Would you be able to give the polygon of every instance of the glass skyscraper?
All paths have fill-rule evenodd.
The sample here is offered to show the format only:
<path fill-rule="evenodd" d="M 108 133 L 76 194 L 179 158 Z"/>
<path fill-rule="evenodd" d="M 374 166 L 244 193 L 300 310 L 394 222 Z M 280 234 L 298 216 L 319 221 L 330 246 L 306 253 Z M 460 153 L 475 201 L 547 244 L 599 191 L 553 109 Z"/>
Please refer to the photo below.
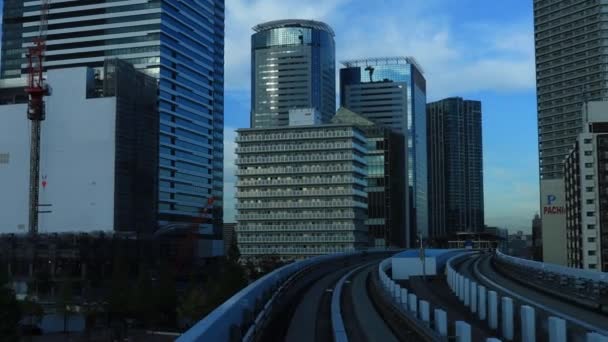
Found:
<path fill-rule="evenodd" d="M 321 114 L 321 123 L 327 123 L 335 113 L 335 47 L 333 30 L 325 23 L 309 20 L 278 20 L 257 25 L 253 28 L 255 32 L 251 38 L 251 90 L 251 128 L 287 126 L 289 109 L 300 108 L 316 108 Z"/>
<path fill-rule="evenodd" d="M 221 234 L 223 171 L 223 102 L 224 0 L 183 1 L 169 0 L 132 1 L 128 0 L 100 0 L 96 1 L 63 1 L 51 2 L 48 17 L 47 48 L 45 63 L 46 69 L 85 66 L 101 69 L 106 58 L 115 57 L 129 62 L 139 69 L 157 78 L 159 83 L 158 102 L 160 119 L 159 162 L 159 224 L 183 222 L 190 223 L 206 205 L 208 197 L 215 197 L 212 219 L 205 227 L 208 233 Z M 2 78 L 22 77 L 27 73 L 24 55 L 33 37 L 37 36 L 40 17 L 40 3 L 17 0 L 4 0 L 1 73 Z"/>
<path fill-rule="evenodd" d="M 426 113 L 426 81 L 422 73 L 422 69 L 413 57 L 394 57 L 390 58 L 375 58 L 347 61 L 341 63 L 345 66 L 340 71 L 340 104 L 379 125 L 390 129 L 405 136 L 407 141 L 406 158 L 407 185 L 408 203 L 405 208 L 408 213 L 409 221 L 407 230 L 408 244 L 414 243 L 417 233 L 428 236 L 427 162 Z"/>
<path fill-rule="evenodd" d="M 465 100 L 455 97 L 429 103 L 427 109 L 429 189 L 429 226 L 431 238 L 444 239 L 457 232 L 481 232 L 484 228 L 483 166 L 482 147 L 482 114 L 480 101 Z"/>

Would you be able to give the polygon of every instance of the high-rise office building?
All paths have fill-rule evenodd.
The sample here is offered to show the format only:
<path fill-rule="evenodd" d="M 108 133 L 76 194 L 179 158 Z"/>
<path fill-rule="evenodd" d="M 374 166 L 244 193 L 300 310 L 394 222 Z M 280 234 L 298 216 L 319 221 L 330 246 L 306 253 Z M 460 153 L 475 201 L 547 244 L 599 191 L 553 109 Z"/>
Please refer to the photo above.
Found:
<path fill-rule="evenodd" d="M 84 67 L 50 70 L 46 76 L 49 83 L 53 85 L 53 94 L 46 99 L 46 119 L 42 123 L 40 163 L 39 229 L 41 233 L 98 231 L 128 233 L 132 235 L 151 233 L 156 226 L 158 182 L 158 137 L 157 82 L 153 77 L 137 71 L 127 62 L 113 59 L 106 61 L 101 75 L 97 79 L 92 69 Z M 28 198 L 30 163 L 30 122 L 24 114 L 28 105 L 23 91 L 25 84 L 18 79 L 0 81 L 0 189 L 0 211 L 1 233 L 25 233 L 29 218 Z"/>
<path fill-rule="evenodd" d="M 236 235 L 241 256 L 246 260 L 273 254 L 287 260 L 307 257 L 322 254 L 350 251 L 368 246 L 368 237 L 365 223 L 367 206 L 366 179 L 366 138 L 361 130 L 351 125 L 327 125 L 316 125 L 239 129 L 237 139 L 237 218 Z"/>
<path fill-rule="evenodd" d="M 259 24 L 252 29 L 256 32 L 251 36 L 251 92 L 251 128 L 258 128 L 288 126 L 289 110 L 299 108 L 314 108 L 320 112 L 322 123 L 328 123 L 335 112 L 335 47 L 333 30 L 325 23 L 309 20 L 279 20 Z"/>
<path fill-rule="evenodd" d="M 406 216 L 403 208 L 406 194 L 403 190 L 405 186 L 403 149 L 405 144 L 403 135 L 393 131 L 388 128 L 380 126 L 341 106 L 332 119 L 332 123 L 339 124 L 349 124 L 360 128 L 365 134 L 367 141 L 367 184 L 366 189 L 368 206 L 366 224 L 371 246 L 380 247 L 406 247 L 405 224 Z"/>
<path fill-rule="evenodd" d="M 606 33 L 599 28 L 608 22 L 608 7 L 599 0 L 533 0 L 534 12 L 535 42 L 538 118 L 540 189 L 540 199 L 543 230 L 543 257 L 545 262 L 566 264 L 565 246 L 566 222 L 565 213 L 545 212 L 545 208 L 554 207 L 557 203 L 551 199 L 557 198 L 560 207 L 564 205 L 562 192 L 564 175 L 563 162 L 582 129 L 581 107 L 584 101 L 605 99 L 608 95 L 608 72 L 604 67 L 608 57 Z"/>
<path fill-rule="evenodd" d="M 483 170 L 482 153 L 482 113 L 480 101 L 464 100 L 459 97 L 453 97 L 427 104 L 429 192 L 429 220 L 430 236 L 434 238 L 444 238 L 456 232 L 482 232 L 484 227 Z"/>
<path fill-rule="evenodd" d="M 160 114 L 158 219 L 160 224 L 183 222 L 190 223 L 211 196 L 215 198 L 212 222 L 214 233 L 221 234 L 223 173 L 223 90 L 224 0 L 212 0 L 186 2 L 171 0 L 118 1 L 101 0 L 97 1 L 52 1 L 49 8 L 45 64 L 47 69 L 84 66 L 102 69 L 105 58 L 120 57 L 159 81 L 158 104 Z M 38 33 L 40 17 L 40 3 L 17 0 L 4 0 L 2 50 L 0 73 L 2 78 L 16 78 L 25 76 L 27 64 L 24 55 L 26 48 Z M 211 231 L 211 225 L 205 225 L 206 231 Z"/>
<path fill-rule="evenodd" d="M 608 272 L 608 106 L 608 102 L 601 102 L 597 101 L 587 103 L 583 112 L 583 132 L 579 134 L 571 151 L 564 162 L 566 204 L 565 208 L 567 221 L 567 266 Z"/>
<path fill-rule="evenodd" d="M 396 57 L 392 58 L 373 58 L 341 62 L 345 66 L 340 71 L 340 105 L 355 112 L 377 124 L 391 129 L 396 132 L 404 135 L 407 143 L 404 153 L 406 162 L 407 186 L 404 190 L 408 195 L 405 207 L 408 219 L 407 226 L 407 241 L 408 245 L 414 241 L 418 233 L 428 237 L 427 159 L 426 116 L 426 81 L 420 67 L 413 57 Z"/>

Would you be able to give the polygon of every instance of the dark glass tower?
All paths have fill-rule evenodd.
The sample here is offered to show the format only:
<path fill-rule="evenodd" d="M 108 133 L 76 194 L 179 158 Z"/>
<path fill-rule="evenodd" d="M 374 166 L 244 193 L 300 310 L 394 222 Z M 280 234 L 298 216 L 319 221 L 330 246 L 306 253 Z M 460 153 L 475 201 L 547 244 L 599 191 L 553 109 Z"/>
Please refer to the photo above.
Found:
<path fill-rule="evenodd" d="M 427 164 L 426 111 L 426 81 L 422 73 L 422 69 L 412 57 L 396 57 L 392 58 L 374 58 L 341 62 L 345 67 L 340 70 L 340 104 L 381 126 L 389 128 L 395 132 L 403 134 L 407 142 L 407 148 L 404 152 L 406 162 L 405 169 L 407 173 L 408 185 L 404 192 L 408 193 L 407 202 L 404 209 L 409 217 L 406 236 L 408 245 L 415 240 L 417 233 L 427 236 L 428 232 Z"/>
<path fill-rule="evenodd" d="M 48 17 L 47 48 L 45 63 L 47 69 L 86 66 L 102 70 L 105 59 L 116 56 L 159 80 L 158 103 L 160 117 L 158 218 L 161 225 L 180 222 L 190 223 L 211 196 L 215 198 L 212 225 L 206 225 L 206 231 L 221 235 L 223 172 L 223 98 L 224 0 L 212 0 L 186 2 L 171 0 L 150 0 L 136 2 L 125 0 L 101 0 L 97 1 L 74 1 L 51 2 Z M 34 2 L 26 2 L 19 0 L 4 0 L 1 72 L 1 78 L 23 77 L 27 71 L 25 67 L 24 48 L 38 33 L 40 6 Z"/>
<path fill-rule="evenodd" d="M 428 104 L 427 110 L 428 120 L 429 202 L 429 209 L 430 237 L 441 239 L 455 232 L 479 232 L 484 229 L 483 180 L 481 110 L 481 102 L 466 100 L 456 97 L 442 100 Z"/>
<path fill-rule="evenodd" d="M 315 108 L 321 113 L 321 123 L 327 123 L 335 113 L 335 47 L 333 30 L 325 23 L 309 20 L 278 20 L 257 25 L 252 29 L 256 32 L 251 37 L 252 60 L 251 69 L 252 90 L 251 103 L 251 128 L 262 128 L 288 125 L 289 109 L 300 108 Z"/>

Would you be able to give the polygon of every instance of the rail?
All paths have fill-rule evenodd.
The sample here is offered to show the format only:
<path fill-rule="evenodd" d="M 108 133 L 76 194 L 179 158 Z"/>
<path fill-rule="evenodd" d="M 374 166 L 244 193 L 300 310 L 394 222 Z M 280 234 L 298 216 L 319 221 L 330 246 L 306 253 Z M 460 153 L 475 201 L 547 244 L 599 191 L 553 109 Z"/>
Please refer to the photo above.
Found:
<path fill-rule="evenodd" d="M 179 337 L 176 341 L 180 342 L 201 341 L 223 341 L 246 340 L 261 323 L 271 310 L 276 295 L 282 291 L 283 286 L 300 273 L 312 267 L 328 262 L 368 253 L 389 252 L 385 249 L 371 249 L 369 250 L 324 255 L 298 261 L 279 268 L 250 284 L 229 299 Z"/>

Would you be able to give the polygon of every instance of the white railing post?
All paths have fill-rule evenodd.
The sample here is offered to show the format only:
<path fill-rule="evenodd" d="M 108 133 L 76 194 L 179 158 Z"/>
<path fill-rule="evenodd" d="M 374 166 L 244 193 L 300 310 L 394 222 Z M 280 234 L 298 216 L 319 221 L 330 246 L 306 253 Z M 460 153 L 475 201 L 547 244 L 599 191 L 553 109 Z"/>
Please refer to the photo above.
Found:
<path fill-rule="evenodd" d="M 496 292 L 494 291 L 489 291 L 488 294 L 488 311 L 489 325 L 490 329 L 495 330 L 498 328 L 498 297 Z"/>
<path fill-rule="evenodd" d="M 522 305 L 520 309 L 521 323 L 521 338 L 522 342 L 536 342 L 535 325 L 535 310 L 530 306 L 526 305 Z"/>
<path fill-rule="evenodd" d="M 416 317 L 417 311 L 417 305 L 418 305 L 417 301 L 417 297 L 414 293 L 408 295 L 408 301 L 409 311 L 413 313 Z"/>
<path fill-rule="evenodd" d="M 486 290 L 485 286 L 479 284 L 478 289 L 478 316 L 480 320 L 486 320 L 487 314 L 487 309 Z"/>
<path fill-rule="evenodd" d="M 447 313 L 443 310 L 439 309 L 435 309 L 434 312 L 434 317 L 435 331 L 441 336 L 447 336 Z"/>
<path fill-rule="evenodd" d="M 505 340 L 509 341 L 513 340 L 514 336 L 513 311 L 513 302 L 511 298 L 507 297 L 502 297 L 501 303 L 502 309 L 502 316 L 501 314 L 502 322 L 502 334 Z"/>
<path fill-rule="evenodd" d="M 550 316 L 548 320 L 549 334 L 549 342 L 567 342 L 567 334 L 565 321 L 562 319 L 554 316 Z"/>
<path fill-rule="evenodd" d="M 456 321 L 455 326 L 455 328 L 456 342 L 471 342 L 471 328 L 469 324 L 463 321 Z"/>
<path fill-rule="evenodd" d="M 426 324 L 430 323 L 430 306 L 429 302 L 424 300 L 420 300 L 419 303 L 419 309 L 420 319 L 422 319 Z"/>
<path fill-rule="evenodd" d="M 407 304 L 408 290 L 406 288 L 402 288 L 401 291 L 401 305 L 405 308 Z"/>
<path fill-rule="evenodd" d="M 476 282 L 472 281 L 470 285 L 470 310 L 474 315 L 477 311 L 477 298 L 478 300 L 477 293 L 477 288 L 478 286 Z"/>
<path fill-rule="evenodd" d="M 468 307 L 469 305 L 470 307 L 470 280 L 469 278 L 465 278 L 464 283 L 464 305 Z"/>

